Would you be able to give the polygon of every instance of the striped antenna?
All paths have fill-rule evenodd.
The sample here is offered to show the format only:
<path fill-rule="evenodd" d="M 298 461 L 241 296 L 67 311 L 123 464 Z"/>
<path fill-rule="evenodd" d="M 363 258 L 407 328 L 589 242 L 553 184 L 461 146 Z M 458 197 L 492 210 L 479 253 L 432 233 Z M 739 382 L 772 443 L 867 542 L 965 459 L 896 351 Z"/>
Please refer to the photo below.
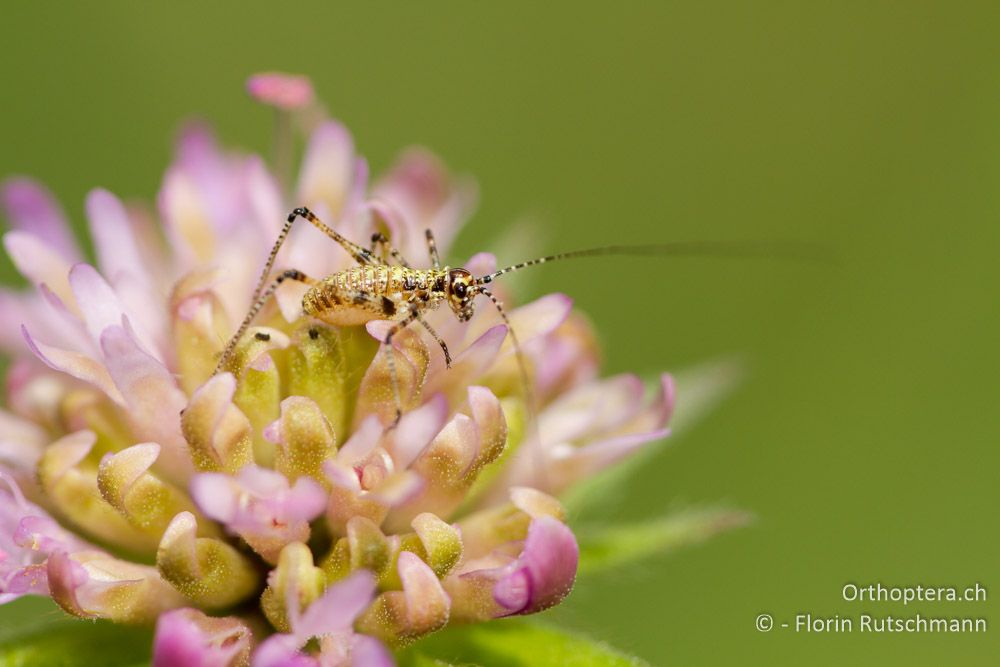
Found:
<path fill-rule="evenodd" d="M 787 259 L 805 261 L 833 261 L 832 256 L 827 249 L 810 243 L 745 241 L 739 242 L 717 241 L 685 241 L 663 244 L 637 245 L 613 245 L 554 254 L 518 263 L 478 278 L 476 284 L 487 284 L 497 277 L 532 266 L 568 259 L 602 256 L 696 257 L 748 259 L 753 258 Z"/>

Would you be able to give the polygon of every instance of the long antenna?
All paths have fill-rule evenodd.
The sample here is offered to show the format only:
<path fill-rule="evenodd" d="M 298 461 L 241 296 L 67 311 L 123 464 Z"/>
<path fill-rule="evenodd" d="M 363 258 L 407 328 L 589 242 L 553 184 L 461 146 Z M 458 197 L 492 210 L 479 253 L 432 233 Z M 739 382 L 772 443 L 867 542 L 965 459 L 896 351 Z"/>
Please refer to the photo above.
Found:
<path fill-rule="evenodd" d="M 736 242 L 724 241 L 682 241 L 673 243 L 642 245 L 613 245 L 554 254 L 514 264 L 477 279 L 477 284 L 487 284 L 497 277 L 532 266 L 568 259 L 602 256 L 656 256 L 732 258 L 766 258 L 811 261 L 831 261 L 833 257 L 826 248 L 809 243 L 753 241 Z"/>
<path fill-rule="evenodd" d="M 534 394 L 531 384 L 531 378 L 524 357 L 523 350 L 518 337 L 500 301 L 494 294 L 484 287 L 479 287 L 478 292 L 488 297 L 495 307 L 507 328 L 507 332 L 510 336 L 514 349 L 524 396 L 526 411 L 525 420 L 531 430 L 534 442 L 528 437 L 527 429 L 523 435 L 521 444 L 527 443 L 527 447 L 533 447 L 539 452 L 541 447 L 541 436 L 538 426 L 537 411 Z M 536 466 L 538 474 L 544 486 L 546 482 L 544 463 Z"/>

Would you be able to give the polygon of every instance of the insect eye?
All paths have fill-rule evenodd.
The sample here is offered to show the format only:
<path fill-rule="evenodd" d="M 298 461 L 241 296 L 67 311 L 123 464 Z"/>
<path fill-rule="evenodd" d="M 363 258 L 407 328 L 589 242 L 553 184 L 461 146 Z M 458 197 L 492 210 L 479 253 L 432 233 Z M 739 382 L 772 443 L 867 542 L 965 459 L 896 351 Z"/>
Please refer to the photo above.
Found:
<path fill-rule="evenodd" d="M 460 297 L 465 297 L 467 289 L 465 283 L 457 283 L 454 287 L 455 294 Z"/>

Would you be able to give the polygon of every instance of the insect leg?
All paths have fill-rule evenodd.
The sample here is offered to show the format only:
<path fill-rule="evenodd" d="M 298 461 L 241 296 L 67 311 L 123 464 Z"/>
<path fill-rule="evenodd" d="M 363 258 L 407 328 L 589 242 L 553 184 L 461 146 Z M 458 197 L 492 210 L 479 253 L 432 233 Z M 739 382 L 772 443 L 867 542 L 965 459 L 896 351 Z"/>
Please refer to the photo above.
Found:
<path fill-rule="evenodd" d="M 417 320 L 434 339 L 442 349 L 445 359 L 447 368 L 451 368 L 451 358 L 448 347 L 444 341 L 425 319 L 419 316 L 419 313 L 416 318 Z"/>
<path fill-rule="evenodd" d="M 428 227 L 425 231 L 429 254 L 434 269 L 440 269 L 440 261 L 436 244 L 432 231 Z"/>
<path fill-rule="evenodd" d="M 409 269 L 410 265 L 407 261 L 396 248 L 392 246 L 388 238 L 380 232 L 377 232 L 372 235 L 371 242 L 370 252 L 374 253 L 377 247 L 381 248 L 384 253 L 387 250 L 390 256 L 397 261 L 398 264 Z M 386 256 L 383 254 L 383 259 Z"/>
<path fill-rule="evenodd" d="M 229 362 L 236 347 L 249 327 L 254 318 L 273 295 L 280 284 L 287 280 L 293 280 L 311 285 L 317 282 L 296 269 L 289 269 L 278 275 L 271 284 L 257 294 L 252 305 L 237 331 L 228 342 L 218 362 L 213 375 L 219 373 Z"/>
<path fill-rule="evenodd" d="M 256 302 L 260 296 L 268 278 L 272 271 L 276 256 L 287 237 L 293 224 L 298 217 L 302 217 L 322 232 L 341 245 L 359 264 L 381 264 L 370 251 L 350 241 L 323 223 L 308 209 L 301 206 L 290 213 L 269 255 L 251 301 Z"/>
<path fill-rule="evenodd" d="M 390 428 L 394 428 L 401 418 L 402 410 L 402 401 L 396 369 L 395 362 L 394 350 L 391 343 L 393 336 L 410 324 L 414 321 L 420 319 L 419 310 L 413 309 L 401 320 L 395 323 L 388 331 L 383 342 L 387 352 L 387 361 L 389 368 L 392 387 L 396 404 L 396 416 Z"/>

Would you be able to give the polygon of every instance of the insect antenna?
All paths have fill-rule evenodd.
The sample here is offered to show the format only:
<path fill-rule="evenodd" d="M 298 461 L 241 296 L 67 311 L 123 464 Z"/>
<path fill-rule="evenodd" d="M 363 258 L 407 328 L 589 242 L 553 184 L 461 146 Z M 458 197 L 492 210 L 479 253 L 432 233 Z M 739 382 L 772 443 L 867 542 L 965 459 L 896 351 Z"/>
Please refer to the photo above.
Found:
<path fill-rule="evenodd" d="M 536 265 L 569 259 L 604 256 L 661 257 L 691 257 L 714 258 L 751 259 L 757 258 L 808 261 L 830 261 L 834 259 L 825 247 L 809 243 L 757 241 L 682 241 L 670 243 L 641 245 L 612 245 L 559 253 L 524 261 L 504 268 L 478 278 L 477 284 L 487 284 L 497 277 Z"/>
<path fill-rule="evenodd" d="M 514 349 L 523 391 L 526 408 L 525 422 L 530 425 L 533 441 L 529 440 L 527 431 L 522 435 L 521 446 L 526 445 L 535 449 L 536 453 L 543 452 L 533 393 L 527 366 L 519 339 L 499 299 L 489 290 L 480 286 L 477 291 L 488 297 L 495 307 L 507 328 Z M 539 475 L 545 475 L 545 467 L 544 462 L 538 462 L 536 468 Z M 545 484 L 544 478 L 540 481 Z"/>

